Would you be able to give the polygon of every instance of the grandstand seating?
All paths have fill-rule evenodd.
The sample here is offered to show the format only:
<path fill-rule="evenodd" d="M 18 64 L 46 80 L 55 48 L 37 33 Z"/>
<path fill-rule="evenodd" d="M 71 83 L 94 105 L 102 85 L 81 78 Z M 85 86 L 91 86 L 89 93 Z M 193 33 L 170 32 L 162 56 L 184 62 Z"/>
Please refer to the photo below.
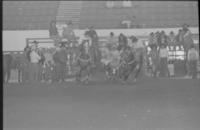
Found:
<path fill-rule="evenodd" d="M 183 23 L 187 23 L 192 26 L 197 26 L 198 24 L 198 13 L 197 2 L 192 1 L 194 2 L 187 1 L 189 2 L 177 1 L 153 1 L 155 2 L 149 1 L 132 1 L 132 7 L 130 8 L 122 8 L 124 7 L 119 8 L 120 1 L 117 1 L 117 7 L 109 8 L 106 7 L 106 1 L 100 1 L 96 2 L 88 1 L 83 3 L 82 8 L 80 22 L 80 28 L 85 28 L 91 25 L 95 25 L 96 28 L 118 28 L 120 23 L 124 20 L 130 20 L 135 23 L 133 25 L 141 27 L 149 28 L 158 27 L 176 27 L 182 25 Z"/>
<path fill-rule="evenodd" d="M 130 20 L 133 22 L 132 27 L 142 27 L 146 28 L 163 27 L 176 27 L 186 23 L 197 28 L 198 24 L 198 5 L 196 1 L 132 1 L 132 7 L 122 7 L 122 1 L 114 1 L 115 3 L 113 8 L 106 8 L 106 1 L 3 1 L 3 30 L 37 30 L 39 29 L 44 30 L 48 29 L 49 23 L 51 20 L 55 19 L 59 21 L 66 20 L 72 20 L 74 23 L 76 28 L 84 29 L 92 25 L 96 28 L 100 29 L 104 29 L 119 28 L 120 24 L 123 20 Z"/>
<path fill-rule="evenodd" d="M 67 21 L 71 20 L 74 26 L 74 28 L 78 28 L 79 24 L 80 16 L 82 1 L 60 1 L 60 2 L 57 13 L 56 20 L 59 21 Z"/>
<path fill-rule="evenodd" d="M 44 30 L 48 29 L 50 21 L 53 19 L 55 19 L 57 14 L 57 10 L 59 3 L 58 1 L 50 1 L 52 2 L 46 1 L 3 1 L 3 29 L 6 30 Z"/>

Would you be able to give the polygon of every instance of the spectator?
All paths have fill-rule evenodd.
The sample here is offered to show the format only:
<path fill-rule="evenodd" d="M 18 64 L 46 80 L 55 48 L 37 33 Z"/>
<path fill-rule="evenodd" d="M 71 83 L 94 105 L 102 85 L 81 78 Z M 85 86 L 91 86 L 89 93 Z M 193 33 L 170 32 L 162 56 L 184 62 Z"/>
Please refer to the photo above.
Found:
<path fill-rule="evenodd" d="M 156 77 L 159 70 L 159 54 L 157 48 L 158 47 L 154 45 L 153 47 L 152 45 L 152 50 L 150 52 L 150 56 L 152 63 L 153 76 Z"/>
<path fill-rule="evenodd" d="M 93 26 L 92 26 L 88 29 L 90 30 L 86 32 L 86 35 L 90 37 L 91 39 L 91 52 L 92 56 L 91 54 L 92 58 L 93 63 L 94 61 L 93 67 L 97 66 L 98 62 L 100 61 L 99 56 L 100 55 L 99 52 L 100 54 L 98 47 L 98 42 L 99 38 L 98 35 Z"/>
<path fill-rule="evenodd" d="M 44 68 L 44 64 L 45 58 L 43 54 L 44 52 L 44 48 L 38 48 L 37 51 L 38 55 L 42 58 L 39 60 L 38 67 L 39 65 L 39 73 L 38 77 L 39 81 L 43 81 L 43 76 Z"/>
<path fill-rule="evenodd" d="M 28 61 L 30 62 L 30 57 L 31 47 L 27 44 L 25 48 L 24 49 L 24 53 Z"/>
<path fill-rule="evenodd" d="M 92 43 L 95 44 L 97 44 L 98 38 L 97 32 L 95 30 L 93 26 L 92 25 L 86 33 L 86 35 L 87 35 L 92 39 Z"/>
<path fill-rule="evenodd" d="M 67 64 L 67 54 L 64 44 L 62 44 L 61 47 L 57 47 L 56 52 L 53 56 L 53 60 L 55 61 L 55 69 L 54 73 L 55 71 L 54 75 L 55 73 L 54 77 L 54 81 L 59 82 L 64 82 L 65 80 L 66 66 L 67 66 L 66 62 Z"/>
<path fill-rule="evenodd" d="M 118 38 L 118 42 L 119 44 L 118 47 L 119 52 L 120 51 L 125 47 L 127 46 L 128 42 L 127 37 L 123 34 L 121 32 Z"/>
<path fill-rule="evenodd" d="M 53 38 L 54 44 L 56 44 L 57 45 L 60 41 L 60 39 L 56 25 L 56 21 L 51 21 L 49 29 L 49 35 L 52 40 Z"/>
<path fill-rule="evenodd" d="M 142 71 L 142 75 L 144 71 L 144 59 L 145 47 L 142 40 L 139 39 L 134 36 L 132 36 L 132 41 L 134 45 L 133 48 L 134 46 L 135 58 L 138 64 L 136 68 L 135 78 L 134 81 L 136 81 L 139 76 L 139 75 Z"/>
<path fill-rule="evenodd" d="M 29 77 L 31 82 L 33 83 L 38 81 L 39 70 L 39 66 L 38 65 L 39 61 L 41 58 L 36 51 L 36 47 L 34 44 L 31 49 L 30 58 L 30 68 L 29 66 L 30 73 Z"/>
<path fill-rule="evenodd" d="M 154 41 L 155 35 L 153 32 L 151 32 L 148 39 L 149 43 L 149 45 L 151 48 L 154 43 L 155 45 L 155 39 Z"/>
<path fill-rule="evenodd" d="M 73 25 L 71 21 L 67 23 L 67 27 L 64 27 L 62 36 L 64 36 L 62 37 L 67 39 L 69 43 L 74 43 L 76 39 L 76 37 L 73 29 Z"/>
<path fill-rule="evenodd" d="M 169 45 L 175 46 L 176 42 L 176 37 L 173 31 L 171 31 L 167 39 L 169 41 L 167 41 Z"/>
<path fill-rule="evenodd" d="M 49 49 L 46 49 L 46 51 L 44 53 L 45 60 L 44 65 L 45 66 L 44 73 L 44 80 L 47 82 L 51 83 L 52 81 L 53 76 L 52 78 L 52 76 L 54 64 L 53 58 L 53 54 L 51 53 Z"/>
<path fill-rule="evenodd" d="M 107 40 L 107 46 L 109 49 L 109 50 L 117 48 L 117 41 L 115 37 L 114 38 L 114 33 L 112 32 L 111 31 L 110 35 Z"/>
<path fill-rule="evenodd" d="M 157 44 L 159 47 L 161 44 L 161 35 L 159 31 L 158 30 L 155 34 L 156 45 Z"/>
<path fill-rule="evenodd" d="M 161 42 L 160 40 L 161 44 L 167 45 L 166 46 L 168 45 L 167 41 L 167 37 L 164 31 L 161 31 L 160 38 Z M 163 45 L 161 45 L 161 46 L 162 46 Z"/>
<path fill-rule="evenodd" d="M 29 62 L 30 58 L 30 56 L 29 54 L 29 61 L 26 55 L 26 54 L 25 50 L 19 57 L 19 65 L 20 63 L 19 69 L 19 73 L 20 71 L 19 78 L 20 76 L 23 83 L 28 82 L 29 78 L 28 75 L 29 77 L 28 72 L 30 70 L 28 70 L 30 62 L 30 60 Z"/>
<path fill-rule="evenodd" d="M 190 50 L 189 48 L 188 53 L 187 58 L 188 56 L 187 60 L 188 58 L 189 69 L 188 76 L 190 76 L 191 75 L 193 79 L 196 79 L 197 77 L 197 64 L 199 57 L 198 51 L 196 50 L 194 44 L 192 44 Z"/>
<path fill-rule="evenodd" d="M 183 45 L 183 30 L 181 29 L 179 29 L 178 34 L 176 36 L 176 41 L 179 46 Z"/>
<path fill-rule="evenodd" d="M 166 74 L 169 78 L 170 75 L 168 67 L 168 51 L 165 44 L 162 44 L 159 51 L 160 63 L 160 76 L 166 76 Z"/>
<path fill-rule="evenodd" d="M 182 29 L 183 33 L 183 46 L 185 50 L 186 54 L 187 54 L 187 53 L 190 48 L 190 47 L 193 43 L 192 34 L 190 30 L 187 28 L 190 27 L 186 24 L 184 24 Z"/>

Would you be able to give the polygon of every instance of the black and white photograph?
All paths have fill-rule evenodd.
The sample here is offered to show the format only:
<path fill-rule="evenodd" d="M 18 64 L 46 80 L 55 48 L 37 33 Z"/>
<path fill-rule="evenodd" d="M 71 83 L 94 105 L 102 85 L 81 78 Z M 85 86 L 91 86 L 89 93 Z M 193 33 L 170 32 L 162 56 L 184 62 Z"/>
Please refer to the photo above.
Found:
<path fill-rule="evenodd" d="M 110 1 L 106 0 L 96 1 L 77 1 L 69 0 L 64 1 L 60 0 L 56 1 L 3 0 L 2 3 L 2 57 L 3 123 L 3 130 L 200 130 L 200 63 L 199 40 L 199 4 L 197 0 L 180 0 L 174 1 L 149 0 L 143 1 L 122 0 Z"/>

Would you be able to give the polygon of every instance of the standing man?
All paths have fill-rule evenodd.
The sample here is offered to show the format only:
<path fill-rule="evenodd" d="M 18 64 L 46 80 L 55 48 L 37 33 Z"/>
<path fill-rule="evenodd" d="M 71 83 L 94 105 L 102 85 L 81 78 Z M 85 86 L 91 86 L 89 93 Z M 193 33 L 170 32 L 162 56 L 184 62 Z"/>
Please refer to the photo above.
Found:
<path fill-rule="evenodd" d="M 131 37 L 131 38 L 133 45 L 133 46 L 135 53 L 135 57 L 137 64 L 138 62 L 136 69 L 135 77 L 134 82 L 136 82 L 137 78 L 138 78 L 140 73 L 143 72 L 144 75 L 144 61 L 145 47 L 142 40 L 139 39 L 134 36 Z"/>
<path fill-rule="evenodd" d="M 170 74 L 168 67 L 168 51 L 165 44 L 162 44 L 160 50 L 159 50 L 160 64 L 160 76 L 166 76 L 166 73 L 169 78 Z"/>
<path fill-rule="evenodd" d="M 159 70 L 159 54 L 157 48 L 157 47 L 155 44 L 153 47 L 152 45 L 152 50 L 150 52 L 150 57 L 152 62 L 153 76 L 156 77 Z"/>
<path fill-rule="evenodd" d="M 56 53 L 54 54 L 53 59 L 55 62 L 55 74 L 54 81 L 59 82 L 64 82 L 65 80 L 66 74 L 67 60 L 67 56 L 66 49 L 64 44 L 61 44 L 61 47 L 57 47 L 56 49 Z"/>
<path fill-rule="evenodd" d="M 98 43 L 99 38 L 98 35 L 93 26 L 92 26 L 88 29 L 90 30 L 86 32 L 86 35 L 90 37 L 91 41 L 91 47 L 92 59 L 94 63 L 94 66 L 96 66 L 99 60 L 99 56 Z"/>
<path fill-rule="evenodd" d="M 30 75 L 29 76 L 31 83 L 34 83 L 38 81 L 39 69 L 39 64 L 38 66 L 39 61 L 41 58 L 36 51 L 36 47 L 34 44 L 31 49 L 30 58 L 30 67 L 29 65 Z"/>
<path fill-rule="evenodd" d="M 118 42 L 119 44 L 117 49 L 120 51 L 125 47 L 126 47 L 128 43 L 128 41 L 127 37 L 123 34 L 121 32 L 118 38 Z"/>
<path fill-rule="evenodd" d="M 192 78 L 195 79 L 197 78 L 197 62 L 199 58 L 199 55 L 197 50 L 196 50 L 194 45 L 192 43 L 190 50 L 189 48 L 188 53 L 187 58 L 188 56 L 187 60 L 188 58 L 189 69 L 188 76 L 192 75 Z"/>
<path fill-rule="evenodd" d="M 186 55 L 188 51 L 193 43 L 192 34 L 188 27 L 190 27 L 186 24 L 184 24 L 182 29 L 183 33 L 183 45 L 186 52 Z"/>

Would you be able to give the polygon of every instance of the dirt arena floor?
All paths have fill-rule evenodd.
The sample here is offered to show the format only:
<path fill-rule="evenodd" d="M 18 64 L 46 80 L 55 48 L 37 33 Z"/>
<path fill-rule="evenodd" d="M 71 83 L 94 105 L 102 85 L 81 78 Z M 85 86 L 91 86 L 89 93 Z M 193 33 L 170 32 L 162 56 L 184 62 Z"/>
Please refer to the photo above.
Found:
<path fill-rule="evenodd" d="M 4 130 L 200 130 L 200 80 L 182 79 L 167 79 L 141 78 L 138 82 L 134 83 L 131 81 L 126 84 L 121 84 L 117 81 L 112 83 L 103 79 L 105 75 L 91 82 L 87 85 L 82 85 L 77 83 L 45 84 L 37 84 L 33 85 L 29 84 L 21 84 L 11 83 L 3 86 L 3 115 L 4 113 L 3 120 Z"/>

